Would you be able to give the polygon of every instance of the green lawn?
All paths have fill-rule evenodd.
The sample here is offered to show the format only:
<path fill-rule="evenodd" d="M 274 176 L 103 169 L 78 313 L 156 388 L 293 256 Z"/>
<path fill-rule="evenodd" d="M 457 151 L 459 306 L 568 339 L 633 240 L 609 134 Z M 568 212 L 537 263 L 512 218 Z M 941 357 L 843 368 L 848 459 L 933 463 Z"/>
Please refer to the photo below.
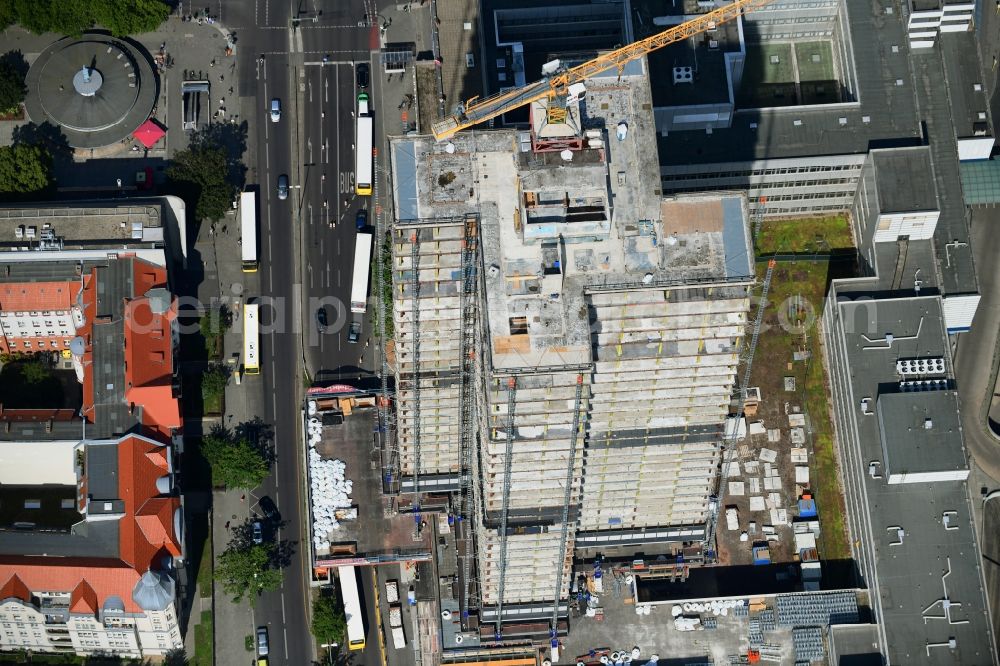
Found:
<path fill-rule="evenodd" d="M 806 82 L 815 81 L 830 81 L 835 79 L 835 74 L 832 44 L 827 41 L 814 41 L 794 44 L 797 67 L 800 81 Z"/>
<path fill-rule="evenodd" d="M 213 572 L 213 551 L 211 537 L 205 539 L 198 570 L 197 581 L 200 597 L 207 598 L 212 596 Z"/>
<path fill-rule="evenodd" d="M 224 393 L 216 394 L 210 394 L 203 396 L 203 413 L 209 415 L 217 415 L 222 414 L 224 406 Z"/>
<path fill-rule="evenodd" d="M 850 226 L 846 216 L 833 216 L 787 220 L 764 220 L 757 238 L 757 253 L 764 256 L 779 253 L 827 252 L 834 250 L 854 247 Z"/>
<path fill-rule="evenodd" d="M 825 262 L 796 262 L 779 262 L 774 269 L 762 331 L 755 354 L 751 386 L 760 386 L 763 398 L 761 418 L 767 423 L 787 424 L 785 405 L 800 406 L 812 428 L 810 467 L 811 489 L 817 502 L 821 526 L 820 555 L 823 560 L 850 559 L 845 523 L 844 506 L 835 451 L 827 377 L 822 363 L 819 322 L 827 289 L 829 264 Z M 796 391 L 784 391 L 785 376 L 794 376 Z M 809 351 L 808 360 L 793 361 L 793 353 Z M 757 263 L 758 275 L 765 271 L 765 264 Z"/>
<path fill-rule="evenodd" d="M 791 45 L 786 43 L 764 44 L 748 45 L 744 75 L 745 82 L 748 70 L 752 72 L 754 80 L 759 83 L 767 84 L 780 83 L 794 83 L 795 80 Z"/>
<path fill-rule="evenodd" d="M 202 611 L 200 621 L 195 627 L 195 654 L 189 660 L 189 666 L 212 666 L 213 662 L 214 639 L 213 622 L 213 616 L 211 611 Z"/>

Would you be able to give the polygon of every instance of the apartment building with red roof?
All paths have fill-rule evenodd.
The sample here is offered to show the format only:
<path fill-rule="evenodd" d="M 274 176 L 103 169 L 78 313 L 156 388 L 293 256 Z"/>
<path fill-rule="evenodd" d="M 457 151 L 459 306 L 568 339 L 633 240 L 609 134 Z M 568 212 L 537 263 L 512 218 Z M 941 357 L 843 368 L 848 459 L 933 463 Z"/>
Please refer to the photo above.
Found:
<path fill-rule="evenodd" d="M 55 371 L 80 383 L 79 404 L 0 406 L 0 610 L 0 651 L 16 650 L 143 657 L 162 655 L 183 645 L 177 601 L 184 558 L 183 505 L 173 479 L 182 423 L 175 365 L 177 303 L 170 290 L 164 236 L 149 208 L 120 206 L 87 217 L 82 214 L 77 230 L 61 220 L 64 237 L 47 234 L 48 244 L 30 248 L 5 246 L 3 241 L 4 211 L 0 207 L 0 352 L 23 352 L 46 359 Z M 54 211 L 38 210 L 39 219 L 61 219 Z"/>

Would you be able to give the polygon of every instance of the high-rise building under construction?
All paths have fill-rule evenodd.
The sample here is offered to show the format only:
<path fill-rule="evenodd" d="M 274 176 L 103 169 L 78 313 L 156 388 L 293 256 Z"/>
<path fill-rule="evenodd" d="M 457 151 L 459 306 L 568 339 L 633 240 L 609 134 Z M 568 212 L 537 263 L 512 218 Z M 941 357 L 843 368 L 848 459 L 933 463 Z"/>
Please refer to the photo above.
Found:
<path fill-rule="evenodd" d="M 668 553 L 704 539 L 722 461 L 722 440 L 746 330 L 754 268 L 745 197 L 726 193 L 665 198 L 660 195 L 655 135 L 644 63 L 636 63 L 633 74 L 589 79 L 585 105 L 571 100 L 555 114 L 542 102 L 531 105 L 531 131 L 504 130 L 460 133 L 444 144 L 427 137 L 400 137 L 389 144 L 394 213 L 390 231 L 396 383 L 396 431 L 391 458 L 398 490 L 403 493 L 455 493 L 454 510 L 462 515 L 459 582 L 464 605 L 482 624 L 554 617 L 570 590 L 572 562 L 598 554 L 626 557 L 638 551 Z"/>

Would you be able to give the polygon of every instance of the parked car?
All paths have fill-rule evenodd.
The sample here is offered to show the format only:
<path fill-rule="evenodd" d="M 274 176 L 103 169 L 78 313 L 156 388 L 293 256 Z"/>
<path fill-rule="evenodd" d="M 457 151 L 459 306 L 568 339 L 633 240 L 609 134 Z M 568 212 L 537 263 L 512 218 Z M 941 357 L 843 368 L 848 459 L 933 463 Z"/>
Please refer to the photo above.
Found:
<path fill-rule="evenodd" d="M 351 323 L 349 327 L 348 338 L 348 342 L 354 344 L 358 343 L 360 336 L 362 328 L 362 323 L 356 321 Z"/>
<path fill-rule="evenodd" d="M 361 89 L 367 89 L 370 82 L 370 71 L 368 63 L 358 63 L 356 67 L 356 77 L 357 87 Z"/>
<path fill-rule="evenodd" d="M 263 529 L 262 525 L 260 521 L 254 521 L 252 525 L 252 537 L 253 543 L 258 545 L 263 543 Z"/>
<path fill-rule="evenodd" d="M 280 99 L 275 98 L 271 100 L 270 107 L 270 117 L 271 121 L 276 123 L 280 121 L 281 113 L 281 106 Z"/>
<path fill-rule="evenodd" d="M 261 657 L 266 657 L 269 653 L 268 627 L 262 626 L 257 628 L 256 635 L 257 654 Z"/>
<path fill-rule="evenodd" d="M 281 516 L 273 500 L 267 496 L 262 496 L 257 504 L 267 520 L 275 523 L 280 521 Z"/>
<path fill-rule="evenodd" d="M 357 230 L 364 230 L 367 226 L 367 209 L 359 209 L 356 215 L 356 226 Z"/>
<path fill-rule="evenodd" d="M 288 175 L 283 174 L 278 177 L 277 184 L 277 195 L 280 200 L 285 200 L 288 198 L 289 188 L 289 184 Z"/>
<path fill-rule="evenodd" d="M 317 327 L 320 333 L 325 333 L 328 325 L 328 317 L 327 312 L 325 307 L 320 307 L 316 312 L 316 317 Z"/>

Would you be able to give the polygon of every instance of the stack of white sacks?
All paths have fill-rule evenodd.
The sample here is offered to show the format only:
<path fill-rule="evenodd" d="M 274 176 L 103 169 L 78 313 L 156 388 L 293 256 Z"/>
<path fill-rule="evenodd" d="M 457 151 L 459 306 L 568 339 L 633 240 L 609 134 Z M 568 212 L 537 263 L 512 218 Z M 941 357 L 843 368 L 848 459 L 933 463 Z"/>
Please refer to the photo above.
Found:
<path fill-rule="evenodd" d="M 311 487 L 314 546 L 316 550 L 328 550 L 330 546 L 329 535 L 331 531 L 339 528 L 340 524 L 336 516 L 337 510 L 350 508 L 352 504 L 351 497 L 353 482 L 345 477 L 346 464 L 339 459 L 323 460 L 315 448 L 322 436 L 322 426 L 319 418 L 310 418 L 308 424 L 308 433 L 309 451 L 308 458 Z"/>

